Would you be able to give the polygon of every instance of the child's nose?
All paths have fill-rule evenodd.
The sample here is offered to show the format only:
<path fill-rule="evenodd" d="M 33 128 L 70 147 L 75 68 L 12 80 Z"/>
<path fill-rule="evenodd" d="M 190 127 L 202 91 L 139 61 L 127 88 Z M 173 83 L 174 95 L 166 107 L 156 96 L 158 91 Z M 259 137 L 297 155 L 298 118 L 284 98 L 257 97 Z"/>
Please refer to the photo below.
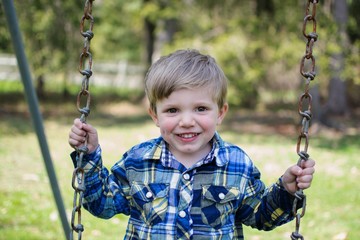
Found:
<path fill-rule="evenodd" d="M 193 114 L 187 113 L 183 113 L 180 120 L 179 125 L 179 126 L 184 127 L 191 127 L 195 125 L 195 121 L 192 115 Z"/>

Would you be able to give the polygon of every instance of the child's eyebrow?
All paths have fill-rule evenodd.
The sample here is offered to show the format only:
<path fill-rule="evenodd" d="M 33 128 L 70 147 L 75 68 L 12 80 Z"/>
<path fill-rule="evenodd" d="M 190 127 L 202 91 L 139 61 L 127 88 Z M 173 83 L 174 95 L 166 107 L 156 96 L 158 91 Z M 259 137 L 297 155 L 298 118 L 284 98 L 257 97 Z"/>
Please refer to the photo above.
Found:
<path fill-rule="evenodd" d="M 174 103 L 170 103 L 166 104 L 163 104 L 161 108 L 164 109 L 178 108 L 180 106 L 178 104 Z"/>
<path fill-rule="evenodd" d="M 206 100 L 202 100 L 196 101 L 196 100 L 192 102 L 196 105 L 206 105 L 211 104 L 214 102 L 212 101 Z"/>

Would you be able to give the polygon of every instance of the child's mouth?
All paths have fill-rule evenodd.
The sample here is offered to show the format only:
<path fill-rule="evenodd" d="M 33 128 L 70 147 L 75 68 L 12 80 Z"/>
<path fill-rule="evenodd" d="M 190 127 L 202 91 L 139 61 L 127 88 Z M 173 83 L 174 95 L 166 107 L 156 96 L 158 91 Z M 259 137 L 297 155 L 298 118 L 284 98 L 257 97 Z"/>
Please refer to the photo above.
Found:
<path fill-rule="evenodd" d="M 199 135 L 198 133 L 187 133 L 185 134 L 178 134 L 179 137 L 187 139 L 193 138 Z"/>

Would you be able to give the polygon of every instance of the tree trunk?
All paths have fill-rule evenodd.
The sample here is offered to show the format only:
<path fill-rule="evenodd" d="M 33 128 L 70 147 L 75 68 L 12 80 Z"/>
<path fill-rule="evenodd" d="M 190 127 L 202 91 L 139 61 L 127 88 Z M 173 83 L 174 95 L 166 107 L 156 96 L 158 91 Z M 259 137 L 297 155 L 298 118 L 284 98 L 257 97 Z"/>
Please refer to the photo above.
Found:
<path fill-rule="evenodd" d="M 275 9 L 274 5 L 273 0 L 256 0 L 256 12 L 257 16 L 261 15 L 262 13 L 266 13 L 273 17 L 275 10 Z"/>
<path fill-rule="evenodd" d="M 341 48 L 341 52 L 336 53 L 331 56 L 330 63 L 331 78 L 330 79 L 328 91 L 328 97 L 327 101 L 321 111 L 321 113 L 316 116 L 315 120 L 319 120 L 323 124 L 337 129 L 341 128 L 339 124 L 335 122 L 334 117 L 339 116 L 345 116 L 349 110 L 347 100 L 347 93 L 346 84 L 342 76 L 342 72 L 344 71 L 345 61 L 345 51 L 348 45 L 348 38 L 346 30 L 346 26 L 348 17 L 348 8 L 346 0 L 333 0 L 332 13 L 336 22 L 338 26 L 339 40 L 338 40 Z"/>
<path fill-rule="evenodd" d="M 147 69 L 152 63 L 152 57 L 154 52 L 155 40 L 155 30 L 156 26 L 150 19 L 146 18 L 144 19 L 145 31 L 146 50 L 146 61 Z"/>
<path fill-rule="evenodd" d="M 178 29 L 178 23 L 177 19 L 173 18 L 169 19 L 166 19 L 165 22 L 165 27 L 166 37 L 165 41 L 168 43 L 172 43 L 174 39 L 174 36 Z"/>
<path fill-rule="evenodd" d="M 344 81 L 341 77 L 341 73 L 343 72 L 345 64 L 344 56 L 344 52 L 347 47 L 348 43 L 346 30 L 346 26 L 348 18 L 348 11 L 347 7 L 346 0 L 335 0 L 333 7 L 333 15 L 339 29 L 339 34 L 340 38 L 339 40 L 342 51 L 333 55 L 331 61 L 332 76 L 330 80 L 329 87 L 329 98 L 326 107 L 328 114 L 343 115 L 348 112 L 348 107 L 346 99 L 346 85 Z"/>
<path fill-rule="evenodd" d="M 346 98 L 346 85 L 341 75 L 344 70 L 345 62 L 344 56 L 344 52 L 347 47 L 348 43 L 348 39 L 346 30 L 346 26 L 348 18 L 348 10 L 346 0 L 335 0 L 333 7 L 333 14 L 334 18 L 337 23 L 340 37 L 339 41 L 342 51 L 333 55 L 331 60 L 330 67 L 332 72 L 332 76 L 330 80 L 329 87 L 329 95 L 328 101 L 326 105 L 326 113 L 330 115 L 345 115 L 348 111 L 348 106 Z"/>
<path fill-rule="evenodd" d="M 36 85 L 36 89 L 37 95 L 39 99 L 44 99 L 45 97 L 45 89 L 44 91 L 45 86 L 43 85 L 45 85 L 44 76 L 42 74 L 37 77 Z"/>

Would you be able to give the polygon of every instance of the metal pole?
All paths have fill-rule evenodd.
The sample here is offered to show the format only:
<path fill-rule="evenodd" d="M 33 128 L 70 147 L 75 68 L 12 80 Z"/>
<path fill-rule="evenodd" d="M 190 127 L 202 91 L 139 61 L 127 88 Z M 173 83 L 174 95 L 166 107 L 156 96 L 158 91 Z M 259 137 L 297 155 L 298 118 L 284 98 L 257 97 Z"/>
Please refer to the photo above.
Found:
<path fill-rule="evenodd" d="M 48 175 L 51 184 L 51 188 L 54 196 L 66 238 L 69 239 L 70 229 L 66 214 L 61 195 L 57 180 L 45 135 L 41 114 L 39 110 L 37 97 L 33 86 L 29 68 L 24 50 L 22 39 L 17 20 L 15 8 L 12 0 L 2 0 L 8 25 L 10 31 L 13 44 L 22 80 L 25 90 L 25 94 L 31 114 L 33 124 L 36 131 L 38 140 L 41 150 Z"/>

